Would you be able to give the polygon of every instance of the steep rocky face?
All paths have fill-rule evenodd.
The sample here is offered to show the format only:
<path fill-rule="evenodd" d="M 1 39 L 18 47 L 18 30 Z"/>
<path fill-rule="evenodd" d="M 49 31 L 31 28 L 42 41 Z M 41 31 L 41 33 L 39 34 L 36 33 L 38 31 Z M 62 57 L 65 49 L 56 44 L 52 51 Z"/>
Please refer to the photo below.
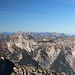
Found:
<path fill-rule="evenodd" d="M 34 48 L 33 47 L 37 48 L 37 43 L 34 41 L 35 40 L 29 37 L 27 37 L 22 34 L 18 33 L 19 34 L 15 33 L 14 35 L 10 36 L 10 40 L 7 42 L 6 43 L 8 47 L 9 50 L 11 50 L 9 51 L 13 53 L 14 51 L 14 49 L 12 47 L 14 44 L 18 47 L 22 49 L 24 49 L 29 52 L 31 52 L 31 50 L 34 51 Z"/>
<path fill-rule="evenodd" d="M 68 75 L 74 75 L 75 73 L 75 59 L 74 61 L 75 57 L 75 38 L 73 37 L 68 37 L 63 34 L 59 34 L 55 33 L 51 34 L 52 33 L 45 34 L 29 33 L 23 33 L 17 32 L 19 33 L 15 33 L 7 38 L 4 39 L 6 40 L 2 40 L 0 44 L 0 51 L 5 57 L 9 59 L 15 63 L 17 63 L 21 65 L 26 65 L 27 63 L 27 67 L 29 65 L 30 67 L 30 65 L 38 67 L 41 67 L 45 69 L 50 69 L 54 71 L 59 73 L 62 72 L 60 73 L 64 72 Z"/>
<path fill-rule="evenodd" d="M 64 72 L 68 75 L 75 75 L 75 73 L 72 69 L 67 61 L 66 62 L 65 56 L 63 52 L 60 52 L 60 53 L 56 60 L 55 60 L 50 68 L 51 69 L 55 70 L 57 72 L 61 72 L 59 73 Z"/>

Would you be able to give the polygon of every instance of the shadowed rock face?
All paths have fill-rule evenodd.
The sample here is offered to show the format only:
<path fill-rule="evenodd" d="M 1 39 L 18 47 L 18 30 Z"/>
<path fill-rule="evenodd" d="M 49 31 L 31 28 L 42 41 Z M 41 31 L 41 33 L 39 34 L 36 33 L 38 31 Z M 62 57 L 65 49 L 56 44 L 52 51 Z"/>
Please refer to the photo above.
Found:
<path fill-rule="evenodd" d="M 9 75 L 12 73 L 14 65 L 12 62 L 7 59 L 3 58 L 5 59 L 0 58 L 0 75 L 6 75 L 4 74 Z"/>
<path fill-rule="evenodd" d="M 57 58 L 53 63 L 50 69 L 52 69 L 56 71 L 57 72 L 61 72 L 59 73 L 64 72 L 68 75 L 75 75 L 75 73 L 69 65 L 68 62 L 66 62 L 64 53 L 62 52 L 60 52 L 59 56 Z M 59 67 L 58 68 L 58 66 L 59 66 Z"/>

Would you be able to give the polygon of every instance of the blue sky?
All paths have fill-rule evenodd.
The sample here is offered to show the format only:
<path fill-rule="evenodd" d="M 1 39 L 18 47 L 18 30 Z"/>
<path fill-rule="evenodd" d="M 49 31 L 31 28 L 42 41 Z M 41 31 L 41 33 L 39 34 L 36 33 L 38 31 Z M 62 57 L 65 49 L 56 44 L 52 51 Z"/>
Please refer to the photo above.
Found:
<path fill-rule="evenodd" d="M 0 32 L 12 32 L 21 31 L 36 32 L 58 32 L 62 33 L 60 32 L 65 33 L 75 33 L 75 0 L 0 0 Z"/>

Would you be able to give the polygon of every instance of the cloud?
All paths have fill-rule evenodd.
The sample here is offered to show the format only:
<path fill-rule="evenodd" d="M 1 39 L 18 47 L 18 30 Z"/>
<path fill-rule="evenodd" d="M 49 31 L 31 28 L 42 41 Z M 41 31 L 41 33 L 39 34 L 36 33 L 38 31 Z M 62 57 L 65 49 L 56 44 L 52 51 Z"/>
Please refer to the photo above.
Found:
<path fill-rule="evenodd" d="M 61 15 L 66 14 L 66 12 L 68 16 L 71 15 L 75 15 L 75 11 L 72 9 L 63 5 L 60 5 L 60 7 L 62 11 L 58 13 Z"/>
<path fill-rule="evenodd" d="M 11 13 L 5 12 L 0 12 L 0 16 L 3 17 L 21 17 L 15 13 Z"/>
<path fill-rule="evenodd" d="M 62 9 L 60 10 L 63 10 L 67 12 L 69 12 L 69 10 L 66 6 L 62 5 L 60 5 L 58 6 Z"/>
<path fill-rule="evenodd" d="M 9 15 L 1 14 L 3 15 L 0 15 L 2 17 L 17 17 L 19 16 Z"/>
<path fill-rule="evenodd" d="M 23 14 L 25 13 L 20 14 L 12 13 L 4 12 L 0 12 L 0 17 L 41 17 L 54 18 L 65 18 L 61 15 L 60 16 L 58 12 L 58 14 L 54 15 L 48 14 L 29 14 L 31 13 L 27 14 Z M 61 14 L 62 14 L 64 13 L 59 13 Z"/>
<path fill-rule="evenodd" d="M 64 16 L 60 15 L 56 15 L 44 14 L 28 14 L 24 16 L 33 17 L 42 17 L 53 18 L 66 18 Z"/>

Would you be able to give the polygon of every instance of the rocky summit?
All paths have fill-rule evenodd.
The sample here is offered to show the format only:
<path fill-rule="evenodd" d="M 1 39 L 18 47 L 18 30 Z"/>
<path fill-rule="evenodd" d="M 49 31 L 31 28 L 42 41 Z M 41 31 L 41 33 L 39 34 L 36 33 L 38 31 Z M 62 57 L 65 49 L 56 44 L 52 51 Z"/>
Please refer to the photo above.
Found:
<path fill-rule="evenodd" d="M 62 33 L 58 33 L 54 32 L 55 33 L 50 33 L 46 32 L 46 33 L 24 32 L 18 32 L 10 34 L 2 33 L 0 35 L 0 64 L 1 64 L 0 69 L 0 75 L 6 75 L 4 74 L 9 75 L 75 75 L 75 36 L 69 36 Z"/>

